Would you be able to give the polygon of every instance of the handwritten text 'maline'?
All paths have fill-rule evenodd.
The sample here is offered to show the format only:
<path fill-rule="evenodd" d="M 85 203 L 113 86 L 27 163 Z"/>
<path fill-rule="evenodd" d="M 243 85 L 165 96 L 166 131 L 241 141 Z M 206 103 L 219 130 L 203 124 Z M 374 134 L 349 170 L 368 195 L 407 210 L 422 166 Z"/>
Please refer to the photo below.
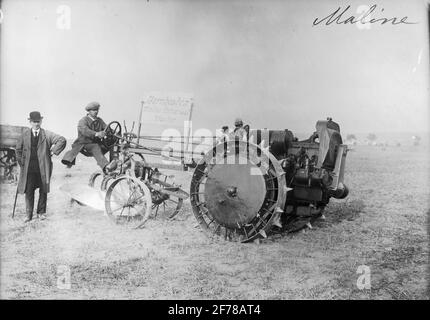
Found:
<path fill-rule="evenodd" d="M 363 24 L 370 23 L 372 24 L 380 22 L 381 25 L 391 22 L 392 25 L 405 24 L 415 24 L 418 22 L 411 22 L 407 21 L 408 17 L 406 16 L 400 19 L 397 17 L 387 18 L 369 19 L 376 9 L 377 5 L 373 5 L 365 12 L 358 17 L 352 15 L 346 18 L 346 13 L 350 8 L 350 4 L 342 11 L 340 6 L 333 12 L 323 18 L 316 18 L 313 22 L 313 26 L 325 23 L 325 25 L 329 25 L 333 23 L 340 24 L 354 24 L 359 23 Z M 381 12 L 383 12 L 385 8 L 381 8 Z"/>

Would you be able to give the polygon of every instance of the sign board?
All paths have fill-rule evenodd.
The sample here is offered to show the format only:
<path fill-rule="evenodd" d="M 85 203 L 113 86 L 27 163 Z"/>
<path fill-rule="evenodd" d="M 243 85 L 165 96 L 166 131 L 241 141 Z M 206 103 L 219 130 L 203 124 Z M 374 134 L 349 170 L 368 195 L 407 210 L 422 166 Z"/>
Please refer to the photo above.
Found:
<path fill-rule="evenodd" d="M 146 94 L 142 102 L 140 120 L 141 126 L 141 135 L 147 135 L 160 136 L 166 129 L 174 129 L 181 130 L 181 135 L 187 135 L 187 133 L 182 131 L 187 122 L 191 121 L 193 98 L 191 94 L 169 93 L 157 93 Z"/>
<path fill-rule="evenodd" d="M 193 95 L 186 93 L 171 93 L 153 92 L 145 95 L 141 104 L 141 108 L 139 118 L 139 142 L 148 147 L 166 148 L 167 147 L 176 150 L 188 150 L 189 139 L 191 134 L 191 122 L 193 103 Z M 176 154 L 180 157 L 182 155 Z"/>

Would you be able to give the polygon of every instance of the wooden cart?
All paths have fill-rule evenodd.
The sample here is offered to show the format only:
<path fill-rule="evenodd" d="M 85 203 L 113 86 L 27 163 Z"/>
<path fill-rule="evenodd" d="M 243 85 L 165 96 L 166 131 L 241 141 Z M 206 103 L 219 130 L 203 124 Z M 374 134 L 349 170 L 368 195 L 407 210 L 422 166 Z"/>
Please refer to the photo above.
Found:
<path fill-rule="evenodd" d="M 4 125 L 0 125 L 0 177 L 1 181 L 16 181 L 18 177 L 18 168 L 16 156 L 16 146 L 17 142 L 23 131 L 25 127 L 21 126 Z"/>

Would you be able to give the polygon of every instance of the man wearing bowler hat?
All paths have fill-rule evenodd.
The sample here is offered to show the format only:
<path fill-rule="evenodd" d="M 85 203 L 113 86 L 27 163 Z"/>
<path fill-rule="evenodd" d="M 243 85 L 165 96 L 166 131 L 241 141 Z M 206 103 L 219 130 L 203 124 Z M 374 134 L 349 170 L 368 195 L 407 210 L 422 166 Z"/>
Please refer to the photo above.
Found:
<path fill-rule="evenodd" d="M 86 107 L 87 115 L 80 120 L 78 124 L 78 137 L 74 142 L 71 149 L 64 156 L 61 162 L 69 167 L 75 164 L 76 157 L 80 153 L 86 156 L 92 156 L 96 159 L 97 163 L 104 173 L 107 173 L 115 169 L 109 166 L 109 161 L 105 158 L 104 154 L 110 151 L 101 144 L 102 139 L 106 136 L 105 129 L 107 125 L 98 115 L 100 104 L 97 102 L 91 102 Z"/>
<path fill-rule="evenodd" d="M 46 217 L 47 195 L 50 190 L 50 182 L 53 166 L 51 158 L 53 154 L 58 155 L 62 152 L 66 145 L 66 139 L 63 137 L 40 127 L 43 119 L 39 111 L 32 111 L 29 116 L 29 120 L 31 127 L 24 130 L 22 135 L 18 140 L 16 148 L 16 156 L 21 170 L 18 185 L 18 193 L 25 194 L 27 219 L 26 217 L 25 223 L 31 221 L 33 217 L 35 189 L 39 188 L 39 197 L 37 207 L 37 215 L 42 219 Z"/>

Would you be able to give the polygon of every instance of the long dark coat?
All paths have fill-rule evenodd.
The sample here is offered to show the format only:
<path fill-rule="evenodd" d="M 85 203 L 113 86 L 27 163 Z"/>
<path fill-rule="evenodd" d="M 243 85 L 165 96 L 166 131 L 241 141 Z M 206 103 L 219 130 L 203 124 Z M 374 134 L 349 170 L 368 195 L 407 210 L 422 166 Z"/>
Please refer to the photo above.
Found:
<path fill-rule="evenodd" d="M 42 183 L 41 189 L 45 192 L 48 193 L 50 189 L 50 182 L 53 166 L 51 157 L 51 153 L 58 155 L 63 151 L 66 146 L 66 139 L 62 136 L 41 128 L 39 132 L 39 137 L 37 149 L 37 153 Z M 18 192 L 21 194 L 25 193 L 26 184 L 31 151 L 31 128 L 26 128 L 18 140 L 16 147 L 16 154 L 17 160 L 20 166 L 20 175 L 18 185 Z"/>
<path fill-rule="evenodd" d="M 67 164 L 75 164 L 75 160 L 77 156 L 81 151 L 85 156 L 89 156 L 89 154 L 86 154 L 83 149 L 86 144 L 96 143 L 100 144 L 100 140 L 95 137 L 96 133 L 105 129 L 107 125 L 101 118 L 97 117 L 95 121 L 86 116 L 79 120 L 78 127 L 78 137 L 72 145 L 72 149 L 67 152 L 62 159 L 62 163 Z M 102 148 L 102 152 L 105 153 L 109 150 Z"/>

